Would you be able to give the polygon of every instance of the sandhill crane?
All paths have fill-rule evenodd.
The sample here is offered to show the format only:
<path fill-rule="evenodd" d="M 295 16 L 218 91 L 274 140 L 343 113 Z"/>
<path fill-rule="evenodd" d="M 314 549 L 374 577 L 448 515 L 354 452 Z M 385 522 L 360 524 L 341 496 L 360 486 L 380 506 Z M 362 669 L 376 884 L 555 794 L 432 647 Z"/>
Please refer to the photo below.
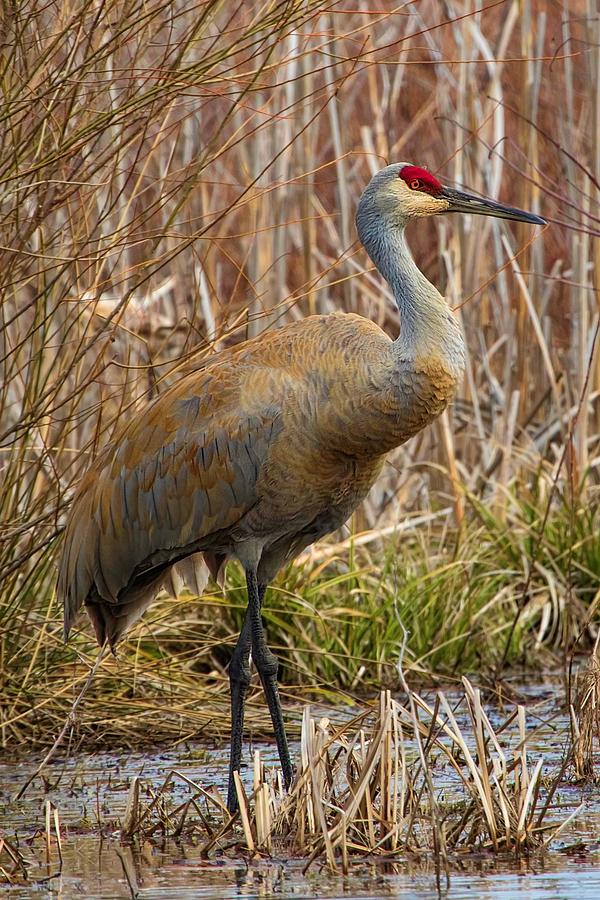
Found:
<path fill-rule="evenodd" d="M 405 242 L 404 228 L 411 219 L 451 212 L 467 212 L 544 225 L 538 216 L 447 187 L 425 169 L 404 162 L 387 166 L 373 177 L 359 201 L 356 221 L 359 238 L 394 294 L 400 314 L 400 335 L 393 341 L 373 322 L 354 314 L 315 315 L 265 334 L 210 357 L 134 416 L 96 459 L 79 486 L 66 528 L 57 588 L 63 600 L 66 637 L 80 605 L 85 604 L 99 643 L 113 647 L 163 587 L 173 566 L 200 552 L 214 577 L 230 558 L 238 559 L 246 573 L 248 607 L 229 668 L 232 719 L 228 806 L 234 811 L 237 802 L 233 774 L 240 766 L 245 699 L 250 681 L 250 657 L 259 672 L 271 716 L 285 783 L 289 787 L 293 773 L 277 687 L 278 662 L 267 646 L 260 609 L 266 588 L 283 564 L 316 540 L 345 523 L 376 480 L 388 452 L 409 439 L 439 415 L 451 400 L 464 368 L 464 346 L 460 328 L 442 296 L 417 267 Z"/>

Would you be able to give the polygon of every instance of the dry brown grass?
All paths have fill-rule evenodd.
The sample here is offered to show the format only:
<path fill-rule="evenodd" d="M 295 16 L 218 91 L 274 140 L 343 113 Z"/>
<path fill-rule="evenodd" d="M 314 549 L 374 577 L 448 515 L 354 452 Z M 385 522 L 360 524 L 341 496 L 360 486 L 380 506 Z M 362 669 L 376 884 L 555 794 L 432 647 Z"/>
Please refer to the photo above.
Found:
<path fill-rule="evenodd" d="M 574 680 L 574 696 L 569 708 L 571 725 L 571 751 L 570 755 L 574 777 L 582 782 L 594 782 L 598 780 L 597 767 L 597 754 L 600 749 L 600 662 L 598 658 L 598 643 L 595 648 L 586 665 L 581 667 Z"/>
<path fill-rule="evenodd" d="M 155 839 L 158 835 L 200 840 L 206 856 L 231 845 L 250 855 L 271 854 L 304 857 L 307 868 L 315 860 L 326 861 L 331 870 L 347 872 L 351 862 L 373 855 L 394 858 L 406 854 L 435 858 L 443 871 L 451 854 L 476 850 L 529 854 L 547 847 L 569 821 L 555 804 L 554 793 L 564 774 L 564 768 L 544 772 L 542 758 L 531 761 L 528 743 L 534 735 L 527 731 L 524 707 L 516 707 L 501 727 L 493 728 L 478 691 L 465 679 L 463 698 L 450 700 L 440 692 L 432 705 L 412 691 L 405 706 L 392 699 L 389 692 L 382 692 L 377 710 L 366 711 L 338 727 L 326 718 L 315 719 L 305 707 L 298 772 L 289 794 L 283 791 L 279 772 L 265 771 L 259 751 L 255 751 L 253 789 L 249 798 L 238 775 L 237 785 L 240 810 L 231 818 L 218 791 L 193 781 L 178 771 L 171 771 L 161 785 L 150 789 L 151 800 L 142 800 L 139 779 L 131 780 L 128 806 L 121 828 L 123 838 Z M 171 788 L 180 780 L 188 787 L 188 798 L 175 807 L 170 799 Z"/>

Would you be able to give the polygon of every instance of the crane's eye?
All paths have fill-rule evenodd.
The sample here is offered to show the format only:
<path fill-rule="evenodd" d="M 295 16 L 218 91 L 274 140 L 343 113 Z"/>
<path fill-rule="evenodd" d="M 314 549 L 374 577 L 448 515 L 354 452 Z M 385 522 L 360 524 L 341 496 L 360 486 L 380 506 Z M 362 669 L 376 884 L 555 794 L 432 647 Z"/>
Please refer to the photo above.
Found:
<path fill-rule="evenodd" d="M 427 170 L 417 166 L 410 165 L 406 165 L 398 172 L 399 176 L 410 189 L 416 191 L 421 191 L 436 196 L 442 191 L 442 184 Z"/>

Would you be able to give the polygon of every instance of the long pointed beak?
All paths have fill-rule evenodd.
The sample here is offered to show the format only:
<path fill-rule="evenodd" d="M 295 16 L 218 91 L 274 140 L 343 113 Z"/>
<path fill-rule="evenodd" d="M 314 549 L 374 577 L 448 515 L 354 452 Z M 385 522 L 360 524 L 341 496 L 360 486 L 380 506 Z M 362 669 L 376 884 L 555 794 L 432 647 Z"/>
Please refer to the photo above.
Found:
<path fill-rule="evenodd" d="M 501 204 L 495 201 L 450 188 L 445 188 L 436 196 L 447 200 L 450 205 L 446 212 L 468 213 L 491 216 L 540 225 L 546 224 L 546 220 L 538 216 L 520 209 Z"/>

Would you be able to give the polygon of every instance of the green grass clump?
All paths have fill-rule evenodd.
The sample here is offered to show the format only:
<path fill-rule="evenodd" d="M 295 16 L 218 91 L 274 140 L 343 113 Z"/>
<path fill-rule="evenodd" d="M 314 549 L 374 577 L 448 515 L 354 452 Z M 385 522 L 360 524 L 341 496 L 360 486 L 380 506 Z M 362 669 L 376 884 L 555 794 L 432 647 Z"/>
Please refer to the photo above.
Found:
<path fill-rule="evenodd" d="M 266 601 L 265 613 L 270 639 L 286 663 L 285 678 L 302 682 L 309 680 L 346 689 L 395 682 L 396 665 L 401 661 L 406 669 L 433 675 L 451 676 L 468 672 L 497 673 L 508 666 L 557 665 L 576 645 L 581 651 L 593 641 L 600 576 L 600 516 L 596 505 L 572 508 L 559 496 L 547 514 L 538 496 L 522 501 L 509 497 L 507 514 L 496 518 L 472 497 L 468 514 L 461 529 L 429 530 L 388 542 L 383 549 L 351 551 L 347 559 L 337 557 L 311 574 L 306 566 L 290 570 Z"/>

